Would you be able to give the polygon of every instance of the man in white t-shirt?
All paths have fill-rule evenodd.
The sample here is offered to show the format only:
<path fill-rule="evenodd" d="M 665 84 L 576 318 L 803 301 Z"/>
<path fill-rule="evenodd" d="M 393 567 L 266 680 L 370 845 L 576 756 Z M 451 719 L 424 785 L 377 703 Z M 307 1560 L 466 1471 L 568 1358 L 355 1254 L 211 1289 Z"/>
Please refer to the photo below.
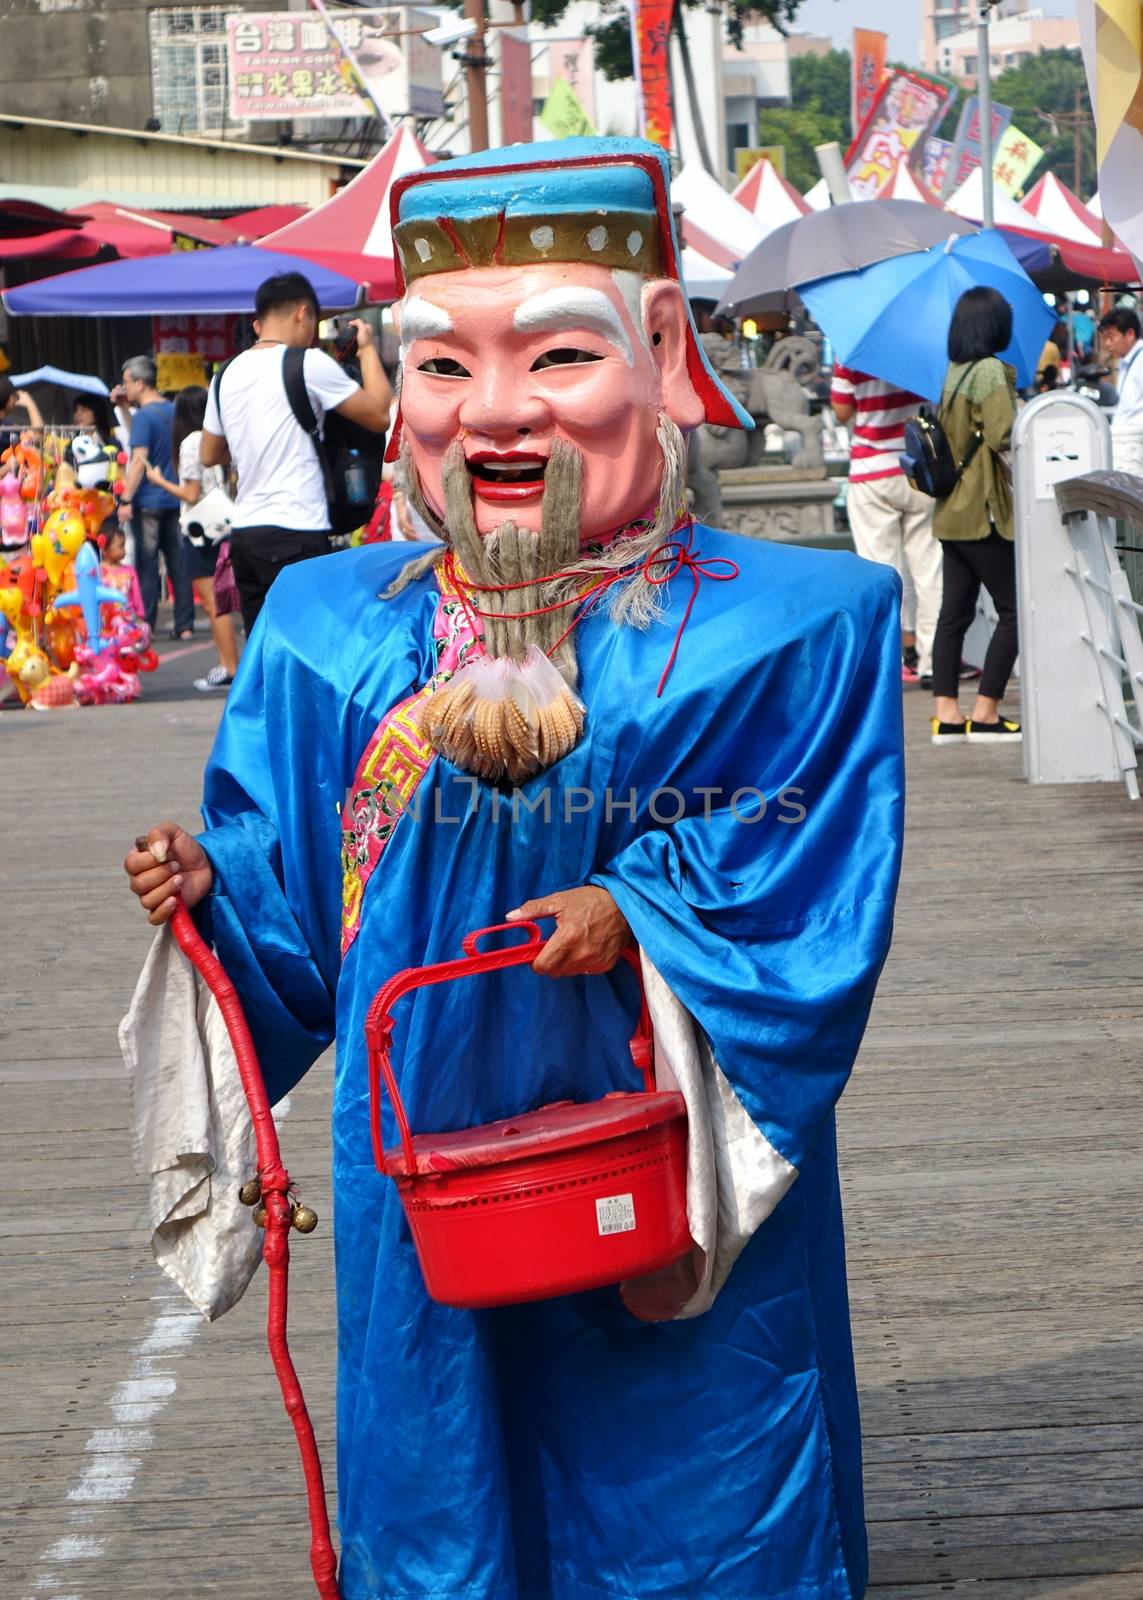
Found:
<path fill-rule="evenodd" d="M 308 279 L 300 273 L 284 273 L 265 280 L 257 291 L 254 324 L 258 342 L 234 359 L 210 388 L 201 445 L 201 461 L 206 468 L 233 461 L 239 477 L 231 540 L 231 556 L 245 627 L 249 633 L 276 574 L 284 566 L 328 551 L 329 522 L 323 473 L 314 444 L 294 415 L 285 387 L 283 365 L 286 348 L 304 348 L 304 380 L 312 409 L 319 424 L 331 409 L 374 432 L 386 431 L 391 393 L 369 325 L 354 321 L 363 383 L 358 384 L 327 354 L 314 348 L 319 312 L 316 294 Z"/>

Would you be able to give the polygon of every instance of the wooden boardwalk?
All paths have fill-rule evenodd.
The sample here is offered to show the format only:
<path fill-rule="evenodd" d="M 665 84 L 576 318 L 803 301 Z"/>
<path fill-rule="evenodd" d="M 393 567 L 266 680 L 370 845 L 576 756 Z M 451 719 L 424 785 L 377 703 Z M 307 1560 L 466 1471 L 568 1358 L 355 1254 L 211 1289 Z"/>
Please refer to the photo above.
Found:
<path fill-rule="evenodd" d="M 907 694 L 911 777 L 908 851 L 895 946 L 841 1121 L 853 1302 L 863 1407 L 875 1600 L 1033 1600 L 1143 1600 L 1143 1268 L 1139 1203 L 1143 1133 L 1143 813 L 1114 786 L 1030 790 L 1020 779 L 1018 750 L 932 749 L 925 737 L 923 696 Z M 60 718 L 0 714 L 5 959 L 0 1004 L 0 1144 L 4 1188 L 0 1592 L 8 1600 L 268 1600 L 309 1594 L 306 1523 L 294 1452 L 262 1342 L 262 1282 L 236 1311 L 209 1330 L 173 1296 L 149 1259 L 144 1192 L 131 1173 L 128 1097 L 114 1035 L 150 935 L 124 890 L 117 864 L 137 827 L 170 813 L 189 819 L 218 705 L 168 692 L 137 707 Z M 291 1336 L 329 1465 L 334 1346 L 328 1194 L 327 1075 L 315 1070 L 295 1098 L 285 1137 L 287 1160 L 326 1225 L 295 1248 Z"/>

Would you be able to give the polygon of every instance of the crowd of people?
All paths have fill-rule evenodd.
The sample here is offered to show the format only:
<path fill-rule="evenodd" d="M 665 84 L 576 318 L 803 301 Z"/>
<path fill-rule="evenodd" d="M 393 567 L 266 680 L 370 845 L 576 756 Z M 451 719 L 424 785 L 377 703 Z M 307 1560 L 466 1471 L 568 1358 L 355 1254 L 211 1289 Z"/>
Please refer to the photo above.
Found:
<path fill-rule="evenodd" d="M 192 386 L 166 398 L 157 387 L 156 363 L 149 354 L 128 359 L 113 395 L 80 394 L 71 416 L 78 433 L 66 453 L 81 488 L 101 481 L 109 446 L 128 452 L 118 516 L 127 540 L 108 542 L 140 597 L 140 615 L 154 629 L 165 579 L 173 602 L 172 639 L 193 639 L 196 603 L 208 622 L 218 660 L 194 685 L 204 694 L 230 688 L 241 652 L 237 616 L 248 634 L 278 570 L 330 550 L 330 461 L 320 439 L 325 418 L 334 412 L 375 437 L 378 463 L 391 417 L 393 391 L 369 323 L 356 319 L 342 333 L 338 360 L 318 347 L 319 306 L 311 283 L 298 272 L 269 277 L 257 292 L 253 344 L 222 366 L 208 387 Z M 905 425 L 923 403 L 907 389 L 837 364 L 828 397 L 835 419 L 850 432 L 847 515 L 859 555 L 894 567 L 904 581 L 901 679 L 933 693 L 932 741 L 1008 743 L 1021 739 L 1020 725 L 999 709 L 1017 656 L 1013 508 L 1008 453 L 1019 400 L 1012 370 L 1000 358 L 1011 337 L 1011 310 L 998 291 L 980 287 L 964 295 L 953 318 L 941 418 L 960 471 L 954 492 L 939 502 L 912 486 L 901 464 Z M 1143 329 L 1136 309 L 1118 305 L 1098 320 L 1061 300 L 1058 321 L 1041 355 L 1033 393 L 1058 387 L 1065 377 L 1106 406 L 1114 402 L 1113 437 L 1116 466 L 1143 472 Z M 386 466 L 366 526 L 367 537 L 428 539 L 430 531 Z M 961 658 L 983 588 L 995 607 L 996 622 L 982 667 Z M 0 377 L 0 419 L 21 406 L 32 427 L 44 426 L 34 398 Z M 298 350 L 306 406 L 290 392 L 287 351 Z M 960 684 L 980 678 L 970 716 L 960 712 Z M 1118 390 L 1103 383 L 1112 370 L 1117 368 Z"/>
<path fill-rule="evenodd" d="M 910 483 L 902 464 L 906 422 L 923 408 L 922 398 L 895 385 L 840 365 L 834 369 L 830 398 L 834 417 L 852 430 L 847 508 L 855 548 L 862 557 L 894 566 L 906 584 L 902 618 L 902 679 L 933 692 L 932 740 L 935 744 L 1019 742 L 1023 730 L 999 709 L 1018 656 L 1014 521 L 1010 461 L 1011 434 L 1020 402 L 1013 369 L 1001 359 L 1012 338 L 1012 308 L 997 290 L 980 286 L 964 293 L 955 310 L 948 337 L 949 364 L 938 414 L 958 470 L 955 488 L 937 501 Z M 1077 386 L 1098 382 L 1112 370 L 1094 361 L 1096 339 L 1118 370 L 1119 389 L 1091 396 L 1113 409 L 1112 436 L 1115 465 L 1124 471 L 1143 472 L 1143 366 L 1138 365 L 1143 328 L 1135 308 L 1117 305 L 1095 322 L 1084 311 L 1061 317 L 1042 353 L 1034 393 L 1059 387 L 1067 357 Z M 981 668 L 961 657 L 983 588 L 993 603 L 996 621 Z M 960 683 L 980 678 L 971 715 L 965 716 L 959 704 Z"/>
<path fill-rule="evenodd" d="M 295 415 L 284 374 L 286 352 L 299 349 L 305 393 L 319 434 L 327 414 L 335 411 L 378 437 L 378 455 L 389 420 L 392 393 L 368 322 L 351 323 L 361 382 L 315 344 L 320 312 L 314 289 L 303 275 L 291 273 L 269 277 L 258 289 L 254 323 L 256 342 L 224 365 L 208 388 L 193 386 L 179 391 L 173 402 L 158 392 L 155 362 L 146 354 L 129 359 L 122 371 L 122 395 L 131 410 L 125 483 L 118 507 L 120 522 L 131 532 L 144 618 L 154 628 L 160 597 L 160 559 L 173 599 L 172 638 L 192 639 L 196 599 L 209 623 L 219 660 L 194 686 L 203 693 L 226 689 L 232 684 L 240 655 L 233 599 L 247 633 L 252 628 L 273 579 L 284 566 L 330 551 L 329 468 L 320 442 Z"/>

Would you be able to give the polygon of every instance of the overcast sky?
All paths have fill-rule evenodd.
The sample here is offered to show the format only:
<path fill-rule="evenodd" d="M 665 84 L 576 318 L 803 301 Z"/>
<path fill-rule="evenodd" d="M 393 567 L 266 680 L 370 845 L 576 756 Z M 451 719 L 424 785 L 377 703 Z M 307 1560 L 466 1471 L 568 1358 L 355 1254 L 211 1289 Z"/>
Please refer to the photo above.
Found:
<path fill-rule="evenodd" d="M 838 47 L 849 48 L 853 28 L 861 26 L 877 27 L 890 33 L 890 56 L 914 64 L 919 60 L 921 0 L 802 0 L 795 25 L 800 30 L 830 35 Z M 1047 14 L 1057 16 L 1075 16 L 1075 0 L 1035 0 L 1035 4 Z"/>

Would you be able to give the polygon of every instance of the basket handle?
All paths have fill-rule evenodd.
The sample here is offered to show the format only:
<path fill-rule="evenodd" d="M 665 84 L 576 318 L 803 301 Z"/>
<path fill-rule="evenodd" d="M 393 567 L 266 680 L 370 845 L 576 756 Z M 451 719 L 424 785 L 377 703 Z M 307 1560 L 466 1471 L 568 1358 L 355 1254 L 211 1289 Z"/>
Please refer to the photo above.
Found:
<path fill-rule="evenodd" d="M 415 1153 L 407 1114 L 391 1064 L 389 1049 L 394 1029 L 393 1006 L 404 995 L 419 988 L 523 964 L 532 964 L 547 942 L 535 921 L 514 921 L 472 931 L 462 940 L 463 957 L 397 973 L 378 990 L 368 1010 L 365 1026 L 370 1097 L 370 1124 L 374 1161 L 379 1172 L 385 1170 L 381 1126 L 381 1083 L 382 1077 L 394 1109 L 407 1171 L 411 1176 L 415 1170 Z M 629 948 L 622 953 L 640 981 L 640 1016 L 630 1046 L 633 1063 L 642 1075 L 646 1092 L 654 1092 L 653 1045 L 651 1025 L 637 950 Z M 528 936 L 522 941 L 483 952 L 477 946 L 487 934 L 519 931 Z"/>

